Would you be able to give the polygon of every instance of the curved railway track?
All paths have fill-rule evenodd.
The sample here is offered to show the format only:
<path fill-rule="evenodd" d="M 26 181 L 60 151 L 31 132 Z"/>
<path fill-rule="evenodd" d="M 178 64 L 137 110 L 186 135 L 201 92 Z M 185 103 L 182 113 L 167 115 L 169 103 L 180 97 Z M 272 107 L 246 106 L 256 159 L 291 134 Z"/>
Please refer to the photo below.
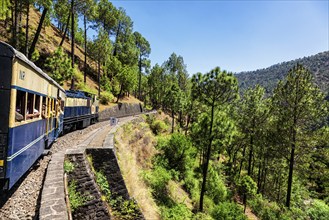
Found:
<path fill-rule="evenodd" d="M 40 205 L 40 201 L 43 184 L 48 164 L 51 159 L 51 154 L 71 148 L 74 146 L 82 145 L 89 146 L 101 146 L 105 139 L 111 128 L 108 121 L 104 121 L 90 126 L 82 130 L 78 130 L 65 135 L 59 138 L 52 146 L 48 155 L 42 156 L 36 163 L 14 187 L 10 191 L 5 194 L 2 193 L 0 197 L 0 219 L 8 219 L 31 220 L 38 219 Z M 131 117 L 128 117 L 120 120 L 125 121 Z"/>

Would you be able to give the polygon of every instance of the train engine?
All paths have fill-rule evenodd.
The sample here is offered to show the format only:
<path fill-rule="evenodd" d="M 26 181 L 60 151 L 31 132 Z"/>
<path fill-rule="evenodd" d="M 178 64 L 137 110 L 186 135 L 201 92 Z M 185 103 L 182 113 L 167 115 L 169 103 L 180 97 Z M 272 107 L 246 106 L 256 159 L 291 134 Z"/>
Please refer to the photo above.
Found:
<path fill-rule="evenodd" d="M 94 123 L 98 122 L 98 113 L 99 109 L 98 105 L 98 101 L 95 95 L 86 92 L 80 91 L 70 90 L 66 90 L 66 98 L 64 110 L 64 133 L 77 129 L 81 129 L 86 127 Z"/>

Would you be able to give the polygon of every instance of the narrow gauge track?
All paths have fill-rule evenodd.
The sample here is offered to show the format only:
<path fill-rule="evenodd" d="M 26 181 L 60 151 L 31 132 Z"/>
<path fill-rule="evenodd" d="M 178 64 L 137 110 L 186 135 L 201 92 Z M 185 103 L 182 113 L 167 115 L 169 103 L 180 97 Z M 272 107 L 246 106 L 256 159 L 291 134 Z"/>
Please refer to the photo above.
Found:
<path fill-rule="evenodd" d="M 0 219 L 7 220 L 7 219 L 18 220 L 33 220 L 38 219 L 42 188 L 48 164 L 51 159 L 51 154 L 71 148 L 74 146 L 82 145 L 101 146 L 107 134 L 111 128 L 108 121 L 104 121 L 90 126 L 82 130 L 77 130 L 58 138 L 56 142 L 52 146 L 49 154 L 39 158 L 35 164 L 13 188 L 8 193 L 0 195 Z"/>

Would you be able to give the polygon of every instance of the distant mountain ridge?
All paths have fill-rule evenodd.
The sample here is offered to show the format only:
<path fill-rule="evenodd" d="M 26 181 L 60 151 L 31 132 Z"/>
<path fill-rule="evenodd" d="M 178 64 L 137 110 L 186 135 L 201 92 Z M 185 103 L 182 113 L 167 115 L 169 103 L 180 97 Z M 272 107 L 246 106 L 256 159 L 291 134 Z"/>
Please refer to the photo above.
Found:
<path fill-rule="evenodd" d="M 324 92 L 328 95 L 329 89 L 329 51 L 325 51 L 312 56 L 305 57 L 294 60 L 273 65 L 267 68 L 257 70 L 253 71 L 243 72 L 235 74 L 238 80 L 240 90 L 243 91 L 250 87 L 260 84 L 261 86 L 265 87 L 267 93 L 272 93 L 278 82 L 280 80 L 284 79 L 290 69 L 298 63 L 302 65 L 308 69 L 312 72 L 314 76 L 315 82 L 320 88 Z"/>

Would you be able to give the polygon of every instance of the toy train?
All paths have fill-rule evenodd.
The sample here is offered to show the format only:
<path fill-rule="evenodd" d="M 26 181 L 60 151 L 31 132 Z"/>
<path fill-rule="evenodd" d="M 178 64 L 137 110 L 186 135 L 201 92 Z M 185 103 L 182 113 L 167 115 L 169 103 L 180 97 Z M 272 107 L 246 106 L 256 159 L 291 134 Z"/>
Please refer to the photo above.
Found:
<path fill-rule="evenodd" d="M 81 91 L 66 91 L 57 83 L 21 53 L 6 43 L 0 42 L 0 190 L 10 190 L 18 180 L 24 175 L 40 156 L 56 139 L 61 133 L 79 128 L 83 128 L 98 121 L 98 102 L 95 96 Z"/>

